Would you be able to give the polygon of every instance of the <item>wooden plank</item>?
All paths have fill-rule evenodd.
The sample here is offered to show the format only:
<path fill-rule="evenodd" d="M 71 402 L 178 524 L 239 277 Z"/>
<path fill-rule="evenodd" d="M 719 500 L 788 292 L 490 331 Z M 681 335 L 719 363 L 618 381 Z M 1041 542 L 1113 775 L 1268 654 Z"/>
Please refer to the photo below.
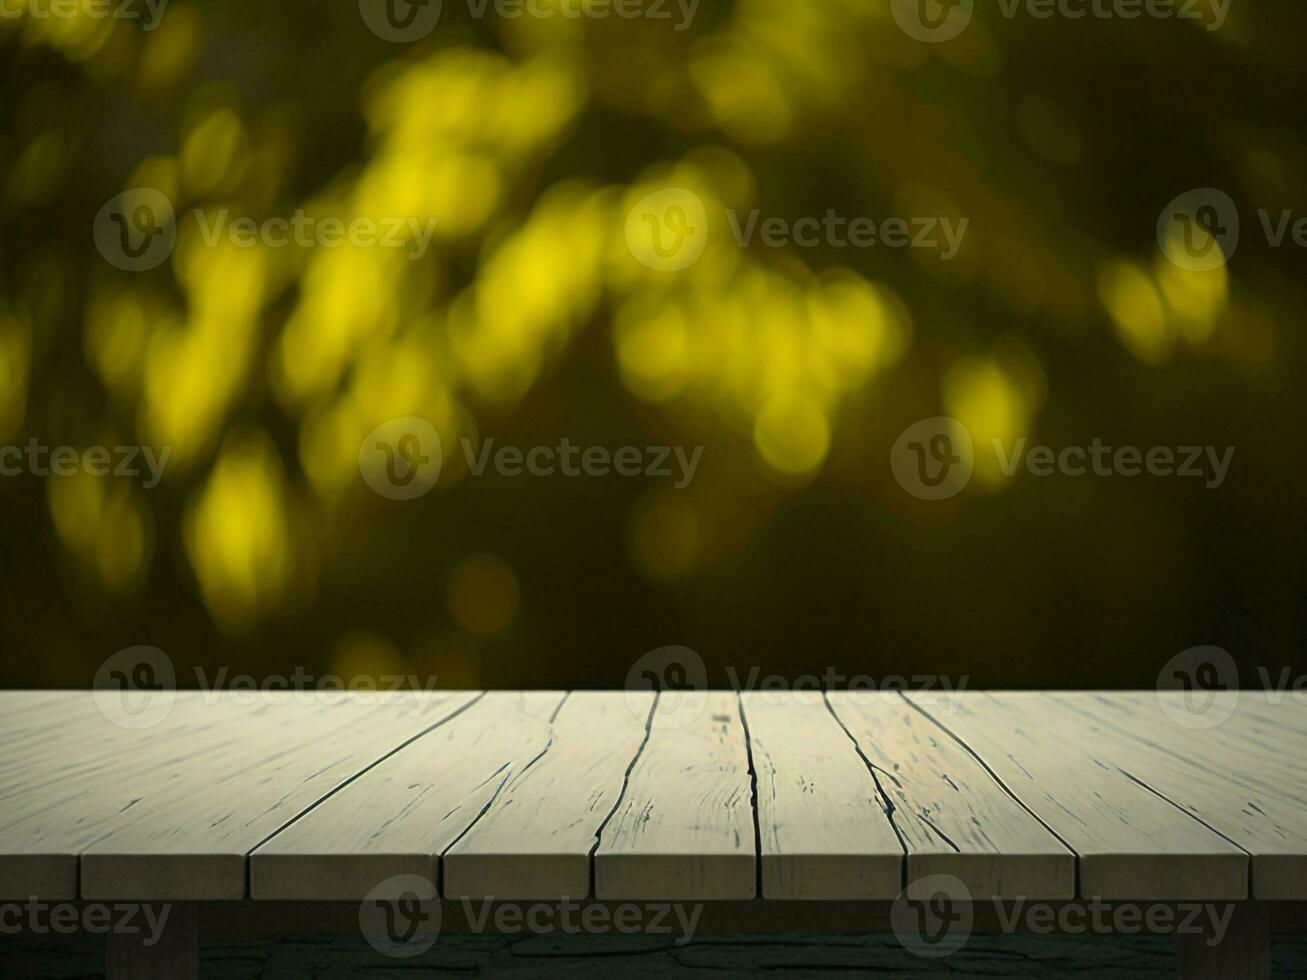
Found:
<path fill-rule="evenodd" d="M 732 692 L 678 692 L 679 706 L 665 721 L 657 711 L 648 742 L 629 778 L 627 789 L 594 854 L 596 897 L 601 900 L 716 900 L 749 899 L 756 896 L 756 850 L 747 744 L 737 699 Z"/>
<path fill-rule="evenodd" d="M 968 692 L 942 724 L 974 752 L 1008 789 L 1075 851 L 1079 859 L 1080 894 L 1088 899 L 1173 901 L 1242 900 L 1248 896 L 1248 855 L 1124 774 L 1095 742 L 1063 724 L 1053 725 L 1026 721 L 1018 709 L 1023 696 Z"/>
<path fill-rule="evenodd" d="M 7 733 L 42 729 L 53 731 L 60 729 L 57 715 L 51 713 L 51 708 L 76 713 L 94 710 L 93 702 L 80 691 L 60 691 L 38 690 L 34 691 L 0 691 L 0 730 Z"/>
<path fill-rule="evenodd" d="M 130 784 L 138 775 L 166 770 L 182 780 L 194 767 L 186 749 L 200 753 L 230 737 L 231 722 L 251 716 L 252 711 L 237 711 L 229 699 L 208 706 L 198 693 L 179 693 L 172 713 L 153 728 L 131 730 L 120 727 L 101 714 L 89 692 L 61 692 L 53 700 L 42 699 L 40 712 L 16 712 L 0 717 L 0 735 L 8 749 L 0 761 L 0 896 L 69 899 L 78 894 L 78 854 L 124 806 L 139 805 L 141 800 L 130 793 Z"/>
<path fill-rule="evenodd" d="M 476 696 L 469 693 L 360 693 L 348 695 L 282 696 L 245 729 L 229 725 L 225 740 L 201 754 L 187 751 L 188 771 L 155 771 L 123 781 L 118 791 L 149 805 L 129 806 L 104 823 L 81 855 L 81 894 L 86 899 L 213 900 L 245 897 L 248 854 L 276 831 L 406 741 L 444 722 Z"/>
<path fill-rule="evenodd" d="M 0 799 L 12 803 L 22 797 L 24 789 L 39 783 L 67 778 L 67 773 L 53 773 L 50 763 L 69 753 L 75 753 L 78 760 L 99 763 L 121 757 L 125 747 L 141 743 L 142 737 L 111 723 L 98 709 L 92 696 L 85 691 L 0 693 L 0 735 L 7 750 L 0 757 Z M 13 822 L 14 812 L 10 806 L 0 809 L 0 825 Z M 88 737 L 87 725 L 94 730 L 94 737 Z"/>
<path fill-rule="evenodd" d="M 1234 717 L 1243 718 L 1270 726 L 1277 730 L 1288 729 L 1299 735 L 1307 734 L 1307 703 L 1301 694 L 1291 691 L 1280 693 L 1245 690 L 1239 693 Z"/>
<path fill-rule="evenodd" d="M 551 722 L 566 696 L 559 692 L 489 693 L 457 718 L 385 760 L 259 847 L 250 858 L 251 894 L 256 899 L 360 900 L 387 878 L 403 874 L 417 875 L 438 882 L 440 855 L 473 825 L 513 778 L 532 765 L 550 746 Z"/>
<path fill-rule="evenodd" d="M 1251 854 L 1253 895 L 1264 900 L 1307 900 L 1307 733 L 1279 724 L 1269 724 L 1243 706 L 1221 725 L 1207 730 L 1179 726 L 1152 695 L 1114 694 L 1089 695 L 1054 694 L 1020 699 L 1025 716 L 1081 721 L 1083 738 L 1090 739 L 1121 769 Z"/>
<path fill-rule="evenodd" d="M 891 818 L 906 847 L 908 894 L 916 898 L 912 883 L 932 875 L 951 875 L 977 900 L 1017 898 L 1066 899 L 1075 895 L 1075 855 L 1013 798 L 982 765 L 935 724 L 893 692 L 848 692 L 829 695 L 830 705 L 873 768 L 881 790 L 892 808 Z"/>
<path fill-rule="evenodd" d="M 469 832 L 443 855 L 443 892 L 447 897 L 531 900 L 580 899 L 590 896 L 591 854 L 597 845 L 599 831 L 619 800 L 627 773 L 643 745 L 655 699 L 653 692 L 629 693 L 572 693 L 555 719 L 553 743 L 533 767 L 516 772 Z"/>
<path fill-rule="evenodd" d="M 125 729 L 85 705 L 93 695 L 77 693 L 74 710 L 62 716 L 67 732 L 31 750 L 3 775 L 4 805 L 0 810 L 0 895 L 73 898 L 80 892 L 83 898 L 158 900 L 231 899 L 244 897 L 246 854 L 262 839 L 397 744 L 446 717 L 473 697 L 467 694 L 405 695 L 406 700 L 375 694 L 312 696 L 305 693 L 178 693 L 171 712 L 151 728 Z"/>
<path fill-rule="evenodd" d="M 821 694 L 797 692 L 754 692 L 743 696 L 743 712 L 757 780 L 757 809 L 762 868 L 762 897 L 769 899 L 822 900 L 894 899 L 903 888 L 904 852 L 870 772 L 852 740 L 832 714 Z"/>

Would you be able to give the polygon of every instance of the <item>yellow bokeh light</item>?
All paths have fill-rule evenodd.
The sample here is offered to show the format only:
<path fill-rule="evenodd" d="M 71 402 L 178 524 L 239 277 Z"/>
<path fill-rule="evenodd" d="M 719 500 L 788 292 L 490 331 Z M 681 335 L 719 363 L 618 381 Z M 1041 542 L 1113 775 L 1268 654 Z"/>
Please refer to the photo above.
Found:
<path fill-rule="evenodd" d="M 1018 439 L 1028 438 L 1035 411 L 1041 398 L 1039 369 L 1020 348 L 1016 350 L 977 357 L 965 357 L 954 363 L 944 375 L 942 397 L 947 415 L 961 423 L 970 434 L 975 451 L 975 475 L 982 485 L 997 486 L 1003 483 L 1002 458 L 1011 454 Z M 1003 454 L 992 450 L 996 442 L 1003 447 Z"/>
<path fill-rule="evenodd" d="M 185 139 L 180 157 L 183 179 L 188 190 L 194 195 L 205 195 L 243 169 L 248 158 L 248 140 L 241 120 L 233 109 L 223 108 L 214 111 L 204 118 Z"/>
<path fill-rule="evenodd" d="M 207 481 L 191 501 L 185 518 L 184 533 L 187 552 L 206 602 L 216 621 L 229 631 L 240 632 L 266 610 L 277 606 L 288 584 L 294 564 L 288 509 L 290 503 L 279 457 L 266 436 L 257 434 L 234 437 L 224 446 Z"/>
<path fill-rule="evenodd" d="M 825 459 L 830 446 L 831 433 L 829 420 L 819 406 L 809 399 L 797 394 L 787 394 L 774 397 L 763 406 L 755 420 L 753 433 L 755 444 L 762 458 L 773 468 L 783 474 L 797 476 L 808 474 L 817 469 Z"/>
<path fill-rule="evenodd" d="M 1099 295 L 1114 323 L 1123 342 L 1141 360 L 1150 364 L 1161 364 L 1169 358 L 1174 348 L 1175 334 L 1167 319 L 1161 296 L 1151 278 L 1136 264 L 1125 262 L 1111 262 L 1101 271 L 1098 281 Z"/>

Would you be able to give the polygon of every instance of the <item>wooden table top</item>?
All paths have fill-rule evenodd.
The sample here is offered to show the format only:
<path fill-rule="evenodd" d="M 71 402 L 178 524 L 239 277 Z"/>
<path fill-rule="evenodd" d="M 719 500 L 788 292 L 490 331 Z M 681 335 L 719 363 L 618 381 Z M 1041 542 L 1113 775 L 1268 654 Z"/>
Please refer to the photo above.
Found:
<path fill-rule="evenodd" d="M 1307 707 L 1245 691 L 1219 725 L 1177 693 L 968 693 L 946 700 L 918 693 L 546 692 L 359 694 L 160 692 L 154 704 L 124 708 L 110 692 L 0 692 L 0 900 L 360 900 L 393 875 L 423 875 L 447 898 L 651 900 L 891 900 L 934 876 L 950 876 L 976 900 L 1093 898 L 1160 901 L 1307 900 Z"/>

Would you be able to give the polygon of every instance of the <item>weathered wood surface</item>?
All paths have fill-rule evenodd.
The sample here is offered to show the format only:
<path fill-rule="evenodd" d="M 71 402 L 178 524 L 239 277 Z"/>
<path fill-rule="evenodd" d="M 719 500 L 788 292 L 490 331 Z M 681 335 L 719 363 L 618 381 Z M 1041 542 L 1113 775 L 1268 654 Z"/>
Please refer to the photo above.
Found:
<path fill-rule="evenodd" d="M 1213 727 L 1188 727 L 1158 694 L 966 694 L 944 705 L 913 694 L 723 693 L 455 693 L 308 698 L 304 695 L 179 693 L 169 713 L 148 729 L 123 728 L 107 719 L 87 692 L 0 693 L 0 898 L 178 901 L 264 899 L 357 901 L 394 875 L 419 874 L 452 898 L 647 900 L 886 900 L 927 876 L 952 875 L 976 898 L 1170 900 L 1307 900 L 1307 710 L 1291 695 L 1276 703 L 1244 691 L 1232 716 Z"/>
<path fill-rule="evenodd" d="M 630 776 L 626 794 L 603 833 L 595 857 L 596 896 L 601 899 L 702 900 L 748 899 L 756 896 L 756 850 L 748 747 L 737 697 L 734 693 L 696 692 L 678 695 L 684 702 L 662 725 L 657 711 L 648 742 Z"/>
<path fill-rule="evenodd" d="M 551 741 L 551 722 L 567 696 L 560 692 L 507 693 L 487 694 L 456 718 L 371 769 L 260 847 L 250 858 L 251 892 L 255 899 L 361 899 L 388 879 L 400 875 L 415 875 L 437 882 L 440 856 L 466 832 L 513 778 L 520 775 L 546 753 Z"/>
<path fill-rule="evenodd" d="M 1026 716 L 1049 727 L 1072 728 L 1078 737 L 1096 744 L 1122 771 L 1250 853 L 1254 897 L 1267 900 L 1302 898 L 1307 874 L 1307 732 L 1270 721 L 1252 709 L 1253 693 L 1241 697 L 1242 708 L 1220 725 L 1209 729 L 1189 729 L 1177 724 L 1152 695 L 1110 695 L 1084 696 L 1057 694 L 1021 698 L 1019 704 Z M 1293 712 L 1275 711 L 1279 715 L 1293 717 Z"/>
<path fill-rule="evenodd" d="M 325 698 L 302 704 L 265 706 L 248 736 L 236 730 L 225 740 L 192 757 L 185 778 L 157 771 L 133 794 L 151 802 L 148 811 L 131 805 L 100 831 L 81 854 L 82 897 L 177 900 L 237 898 L 245 896 L 248 853 L 390 752 L 449 718 L 470 699 L 464 695 L 379 696 L 366 702 Z"/>
<path fill-rule="evenodd" d="M 78 894 L 78 856 L 120 814 L 142 803 L 138 778 L 183 781 L 197 769 L 192 760 L 230 738 L 233 726 L 250 723 L 254 712 L 238 710 L 228 698 L 207 706 L 198 694 L 179 694 L 171 714 L 151 730 L 129 730 L 114 724 L 98 710 L 90 693 L 61 692 L 39 696 L 39 710 L 8 709 L 0 717 L 6 751 L 0 758 L 0 897 L 72 898 Z M 5 698 L 6 708 L 22 697 L 12 693 Z"/>
<path fill-rule="evenodd" d="M 895 898 L 903 888 L 904 850 L 870 771 L 820 693 L 754 693 L 743 696 L 744 712 L 758 785 L 758 808 L 764 898 L 815 900 Z"/>
<path fill-rule="evenodd" d="M 894 693 L 831 694 L 830 704 L 877 775 L 880 788 L 892 808 L 890 819 L 907 847 L 908 895 L 915 897 L 912 883 L 932 875 L 947 874 L 959 880 L 970 894 L 991 897 L 1071 898 L 1075 890 L 1075 855 L 1011 796 L 973 756 L 956 743 L 944 730 Z"/>
<path fill-rule="evenodd" d="M 559 711 L 548 749 L 535 765 L 515 773 L 473 827 L 443 856 L 443 894 L 478 899 L 511 896 L 521 899 L 585 898 L 589 896 L 591 856 L 598 844 L 599 833 L 621 797 L 626 777 L 644 742 L 654 703 L 654 694 L 572 693 Z"/>
<path fill-rule="evenodd" d="M 1248 896 L 1248 853 L 1127 775 L 1103 740 L 1092 736 L 1069 710 L 1035 712 L 1037 694 L 966 694 L 943 723 L 1010 791 L 1078 855 L 1079 887 L 1082 897 L 1129 900 L 1241 900 Z M 908 701 L 921 701 L 920 696 L 908 694 Z"/>
<path fill-rule="evenodd" d="M 235 899 L 245 897 L 247 853 L 383 754 L 451 715 L 475 695 L 451 694 L 355 697 L 272 694 L 238 698 L 181 692 L 167 717 L 148 729 L 124 729 L 101 714 L 86 694 L 59 695 L 51 708 L 76 735 L 47 739 L 31 735 L 48 724 L 29 715 L 6 716 L 0 723 L 5 743 L 29 746 L 21 758 L 6 752 L 0 775 L 0 895 L 99 898 L 157 900 Z"/>

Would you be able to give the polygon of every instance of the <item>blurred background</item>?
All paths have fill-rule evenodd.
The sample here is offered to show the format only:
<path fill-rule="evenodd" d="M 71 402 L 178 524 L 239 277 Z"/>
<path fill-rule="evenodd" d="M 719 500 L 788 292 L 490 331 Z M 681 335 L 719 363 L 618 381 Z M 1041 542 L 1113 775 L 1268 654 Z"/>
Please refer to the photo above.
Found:
<path fill-rule="evenodd" d="M 874 0 L 703 0 L 687 27 L 674 4 L 670 20 L 472 16 L 466 3 L 446 0 L 438 27 L 410 45 L 371 32 L 354 1 L 171 0 L 152 31 L 123 18 L 36 16 L 49 2 L 0 0 L 0 445 L 171 447 L 163 479 L 22 474 L 0 478 L 0 687 L 87 687 L 108 655 L 138 643 L 165 649 L 188 687 L 197 668 L 252 674 L 435 675 L 441 687 L 619 687 L 644 652 L 677 643 L 698 651 L 715 686 L 738 674 L 944 674 L 977 687 L 1150 687 L 1173 654 L 1200 643 L 1228 648 L 1246 685 L 1304 662 L 1304 309 L 1307 249 L 1267 244 L 1255 211 L 1307 213 L 1307 80 L 1300 68 L 1307 9 L 1289 0 L 1234 0 L 1219 32 L 1202 21 L 1005 18 L 985 3 L 962 36 L 943 45 L 912 40 Z M 978 442 L 1236 447 L 1227 480 L 1006 476 L 980 458 L 965 492 L 937 503 L 908 495 L 890 472 L 889 450 L 906 426 L 938 414 L 958 418 Z M 970 219 L 963 247 L 951 262 L 923 249 L 736 246 L 723 210 L 784 217 L 928 215 Z M 188 214 L 403 216 L 437 223 L 431 248 L 417 261 L 394 249 L 207 245 Z M 573 445 L 703 447 L 695 478 L 470 475 L 460 445 L 557 446 Z M 1169 263 L 1158 246 L 1157 219 L 1172 198 L 1197 186 L 1224 189 L 1243 212 L 1243 243 L 1227 267 L 1196 274 Z M 668 185 L 694 190 L 712 215 L 704 258 L 683 271 L 658 272 L 635 260 L 623 232 L 634 203 Z M 378 425 L 405 415 L 430 420 L 446 449 L 438 486 L 412 501 L 374 494 L 359 473 L 360 444 Z M 121 272 L 97 252 L 92 225 L 107 200 L 139 186 L 165 193 L 180 215 L 171 258 L 150 272 Z"/>

